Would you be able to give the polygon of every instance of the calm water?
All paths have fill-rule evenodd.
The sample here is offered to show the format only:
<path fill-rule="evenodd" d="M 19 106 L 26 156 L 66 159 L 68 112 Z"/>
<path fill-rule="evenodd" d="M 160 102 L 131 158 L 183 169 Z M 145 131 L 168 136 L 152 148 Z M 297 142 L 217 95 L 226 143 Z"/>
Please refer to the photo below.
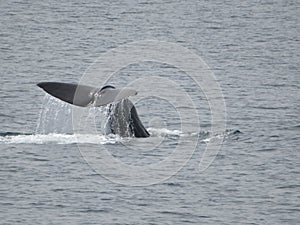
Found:
<path fill-rule="evenodd" d="M 70 2 L 52 1 L 9 1 L 0 3 L 0 49 L 1 74 L 0 105 L 0 218 L 1 224 L 226 224 L 296 224 L 300 222 L 299 148 L 300 144 L 299 95 L 300 85 L 299 68 L 300 4 L 296 1 L 204 1 L 129 1 L 102 1 Z M 131 65 L 119 71 L 110 81 L 113 85 L 121 86 L 140 78 L 149 79 L 154 76 L 171 79 L 188 93 L 199 113 L 200 127 L 196 133 L 190 132 L 180 132 L 180 118 L 172 104 L 165 99 L 149 98 L 136 104 L 141 118 L 153 136 L 148 139 L 126 139 L 98 134 L 72 134 L 72 107 L 47 96 L 35 85 L 42 81 L 77 82 L 100 54 L 126 43 L 149 39 L 171 42 L 187 48 L 202 57 L 214 73 L 221 87 L 226 105 L 226 131 L 217 137 L 225 140 L 218 155 L 207 170 L 200 172 L 198 167 L 207 143 L 212 140 L 210 129 L 210 111 L 205 96 L 181 70 L 158 63 L 148 62 Z M 128 165 L 147 165 L 158 162 L 171 155 L 181 136 L 188 150 L 195 137 L 200 137 L 193 156 L 180 171 L 170 178 L 154 185 L 138 186 L 122 185 L 107 179 L 84 160 L 78 145 L 88 150 L 92 157 L 95 152 L 108 148 L 112 155 Z M 183 121 L 193 130 L 193 113 Z M 172 96 L 173 90 L 166 89 L 166 96 Z M 178 102 L 185 103 L 179 96 Z M 142 87 L 138 92 L 144 94 Z"/>

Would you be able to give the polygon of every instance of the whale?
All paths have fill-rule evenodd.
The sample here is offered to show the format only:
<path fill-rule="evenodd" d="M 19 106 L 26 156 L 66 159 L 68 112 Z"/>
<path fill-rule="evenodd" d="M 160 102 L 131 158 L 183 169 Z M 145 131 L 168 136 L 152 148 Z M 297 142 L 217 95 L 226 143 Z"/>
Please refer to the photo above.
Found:
<path fill-rule="evenodd" d="M 150 137 L 149 133 L 142 123 L 139 117 L 135 106 L 129 99 L 130 96 L 137 95 L 137 91 L 129 88 L 124 88 L 118 89 L 111 85 L 106 85 L 100 88 L 84 85 L 72 83 L 52 82 L 41 82 L 36 85 L 52 96 L 70 104 L 80 107 L 96 107 L 107 106 L 108 114 L 106 133 L 107 134 L 111 133 L 123 137 L 134 137 L 141 138 Z"/>

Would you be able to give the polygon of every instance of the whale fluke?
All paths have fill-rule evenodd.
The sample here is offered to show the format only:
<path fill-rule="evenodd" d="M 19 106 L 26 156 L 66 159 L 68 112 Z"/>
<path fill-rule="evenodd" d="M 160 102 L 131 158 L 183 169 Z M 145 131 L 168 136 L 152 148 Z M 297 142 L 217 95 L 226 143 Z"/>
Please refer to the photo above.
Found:
<path fill-rule="evenodd" d="M 77 106 L 85 107 L 91 104 L 97 107 L 109 104 L 137 94 L 135 90 L 127 88 L 117 89 L 112 86 L 108 85 L 101 88 L 102 89 L 89 86 L 83 85 L 55 82 L 42 82 L 37 84 L 37 85 L 51 95 L 61 100 Z"/>
<path fill-rule="evenodd" d="M 50 82 L 42 82 L 37 84 L 37 85 L 49 94 L 61 100 L 74 105 L 78 106 L 85 107 L 89 104 L 90 104 L 93 99 L 93 93 L 97 88 L 92 87 L 83 85 L 72 84 L 68 83 Z M 76 93 L 76 97 L 75 99 L 75 95 Z"/>
<path fill-rule="evenodd" d="M 110 109 L 114 107 L 110 116 L 109 119 L 110 132 L 122 136 L 134 135 L 136 137 L 149 137 L 150 135 L 143 125 L 138 116 L 137 111 L 135 107 L 131 101 L 127 98 L 130 96 L 136 95 L 137 91 L 128 88 L 118 89 L 110 85 L 105 86 L 101 88 L 96 88 L 90 86 L 66 83 L 54 82 L 42 82 L 37 84 L 37 85 L 49 94 L 61 100 L 74 105 L 84 107 L 93 106 L 98 107 L 102 106 L 107 105 L 115 102 L 114 106 L 110 105 Z M 129 133 L 127 132 L 129 129 Z"/>
<path fill-rule="evenodd" d="M 113 102 L 117 102 L 118 101 L 126 98 L 130 96 L 133 96 L 137 94 L 137 91 L 136 91 L 132 89 L 125 88 L 121 89 L 116 89 L 112 86 L 105 86 L 98 91 L 94 93 L 94 97 L 92 103 L 92 105 L 97 107 L 100 106 L 106 105 Z"/>

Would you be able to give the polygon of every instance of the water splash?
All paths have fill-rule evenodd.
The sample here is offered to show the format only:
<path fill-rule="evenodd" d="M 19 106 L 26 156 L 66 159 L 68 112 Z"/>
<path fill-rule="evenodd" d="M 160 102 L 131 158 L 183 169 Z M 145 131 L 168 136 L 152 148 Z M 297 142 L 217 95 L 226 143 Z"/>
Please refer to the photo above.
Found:
<path fill-rule="evenodd" d="M 49 95 L 45 95 L 42 108 L 40 114 L 37 125 L 36 130 L 34 134 L 24 134 L 12 132 L 0 132 L 0 143 L 13 144 L 23 143 L 40 144 L 52 143 L 61 144 L 69 144 L 80 143 L 97 144 L 118 143 L 124 141 L 133 136 L 132 130 L 130 126 L 130 112 L 131 106 L 125 98 L 123 101 L 100 107 L 96 107 L 82 108 L 82 110 L 88 110 L 87 115 L 82 122 L 85 128 L 95 127 L 96 133 L 89 132 L 88 128 L 86 133 L 78 133 L 73 131 L 72 116 L 72 105 L 60 101 Z M 228 130 L 223 133 L 213 137 L 208 131 L 202 131 L 199 133 L 184 133 L 179 130 L 172 130 L 165 128 L 159 128 L 151 127 L 147 129 L 151 135 L 149 141 L 153 138 L 172 138 L 194 136 L 199 136 L 199 141 L 207 143 L 215 138 L 233 139 L 238 140 L 241 133 L 239 130 Z M 128 138 L 121 137 L 118 135 L 111 134 L 112 128 L 117 133 Z"/>
<path fill-rule="evenodd" d="M 71 133 L 73 132 L 72 125 L 72 110 L 71 106 L 65 103 L 60 101 L 53 97 L 49 95 L 45 95 L 43 102 L 42 108 L 39 117 L 35 133 L 38 134 L 61 133 Z"/>
<path fill-rule="evenodd" d="M 113 132 L 121 136 L 128 137 L 132 137 L 133 135 L 132 129 L 130 126 L 130 115 L 131 105 L 129 100 L 124 99 L 119 102 L 113 103 L 105 106 L 99 107 L 94 107 L 82 108 L 83 111 L 88 111 L 83 115 L 86 115 L 80 123 L 83 129 L 75 131 L 76 132 L 86 131 L 83 133 L 89 133 L 96 130 L 98 134 L 103 135 L 107 135 Z M 37 126 L 35 133 L 38 134 L 48 134 L 52 133 L 63 134 L 72 134 L 74 133 L 72 121 L 72 105 L 63 102 L 49 95 L 45 95 L 42 108 L 40 114 L 38 121 Z"/>
<path fill-rule="evenodd" d="M 106 136 L 102 135 L 96 135 L 74 134 L 64 134 L 50 133 L 48 134 L 29 134 L 23 135 L 25 134 L 11 135 L 3 136 L 2 138 L 0 135 L 0 143 L 11 144 L 65 144 L 96 144 L 94 145 L 103 144 L 113 144 L 119 141 L 115 137 L 110 135 Z"/>

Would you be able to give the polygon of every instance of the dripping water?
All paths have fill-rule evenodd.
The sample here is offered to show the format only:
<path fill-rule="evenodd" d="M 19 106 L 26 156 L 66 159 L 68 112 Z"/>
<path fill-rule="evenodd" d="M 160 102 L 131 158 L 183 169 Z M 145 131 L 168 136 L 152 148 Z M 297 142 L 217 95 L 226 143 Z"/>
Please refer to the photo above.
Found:
<path fill-rule="evenodd" d="M 101 135 L 107 135 L 113 132 L 113 133 L 128 137 L 133 136 L 132 131 L 130 127 L 130 114 L 131 104 L 129 100 L 125 99 L 105 106 L 98 107 L 94 107 L 82 108 L 82 110 L 86 110 L 85 117 L 81 120 L 80 125 L 85 132 L 83 133 L 93 133 L 95 131 Z M 72 115 L 73 111 L 72 107 L 76 107 L 61 101 L 49 95 L 45 95 L 41 111 L 39 117 L 36 129 L 36 134 L 47 134 L 52 133 L 65 134 L 69 134 L 74 133 Z"/>
<path fill-rule="evenodd" d="M 48 95 L 45 95 L 43 102 L 42 109 L 41 109 L 35 133 L 38 134 L 61 133 L 72 133 L 72 109 L 70 105 L 62 102 Z"/>

